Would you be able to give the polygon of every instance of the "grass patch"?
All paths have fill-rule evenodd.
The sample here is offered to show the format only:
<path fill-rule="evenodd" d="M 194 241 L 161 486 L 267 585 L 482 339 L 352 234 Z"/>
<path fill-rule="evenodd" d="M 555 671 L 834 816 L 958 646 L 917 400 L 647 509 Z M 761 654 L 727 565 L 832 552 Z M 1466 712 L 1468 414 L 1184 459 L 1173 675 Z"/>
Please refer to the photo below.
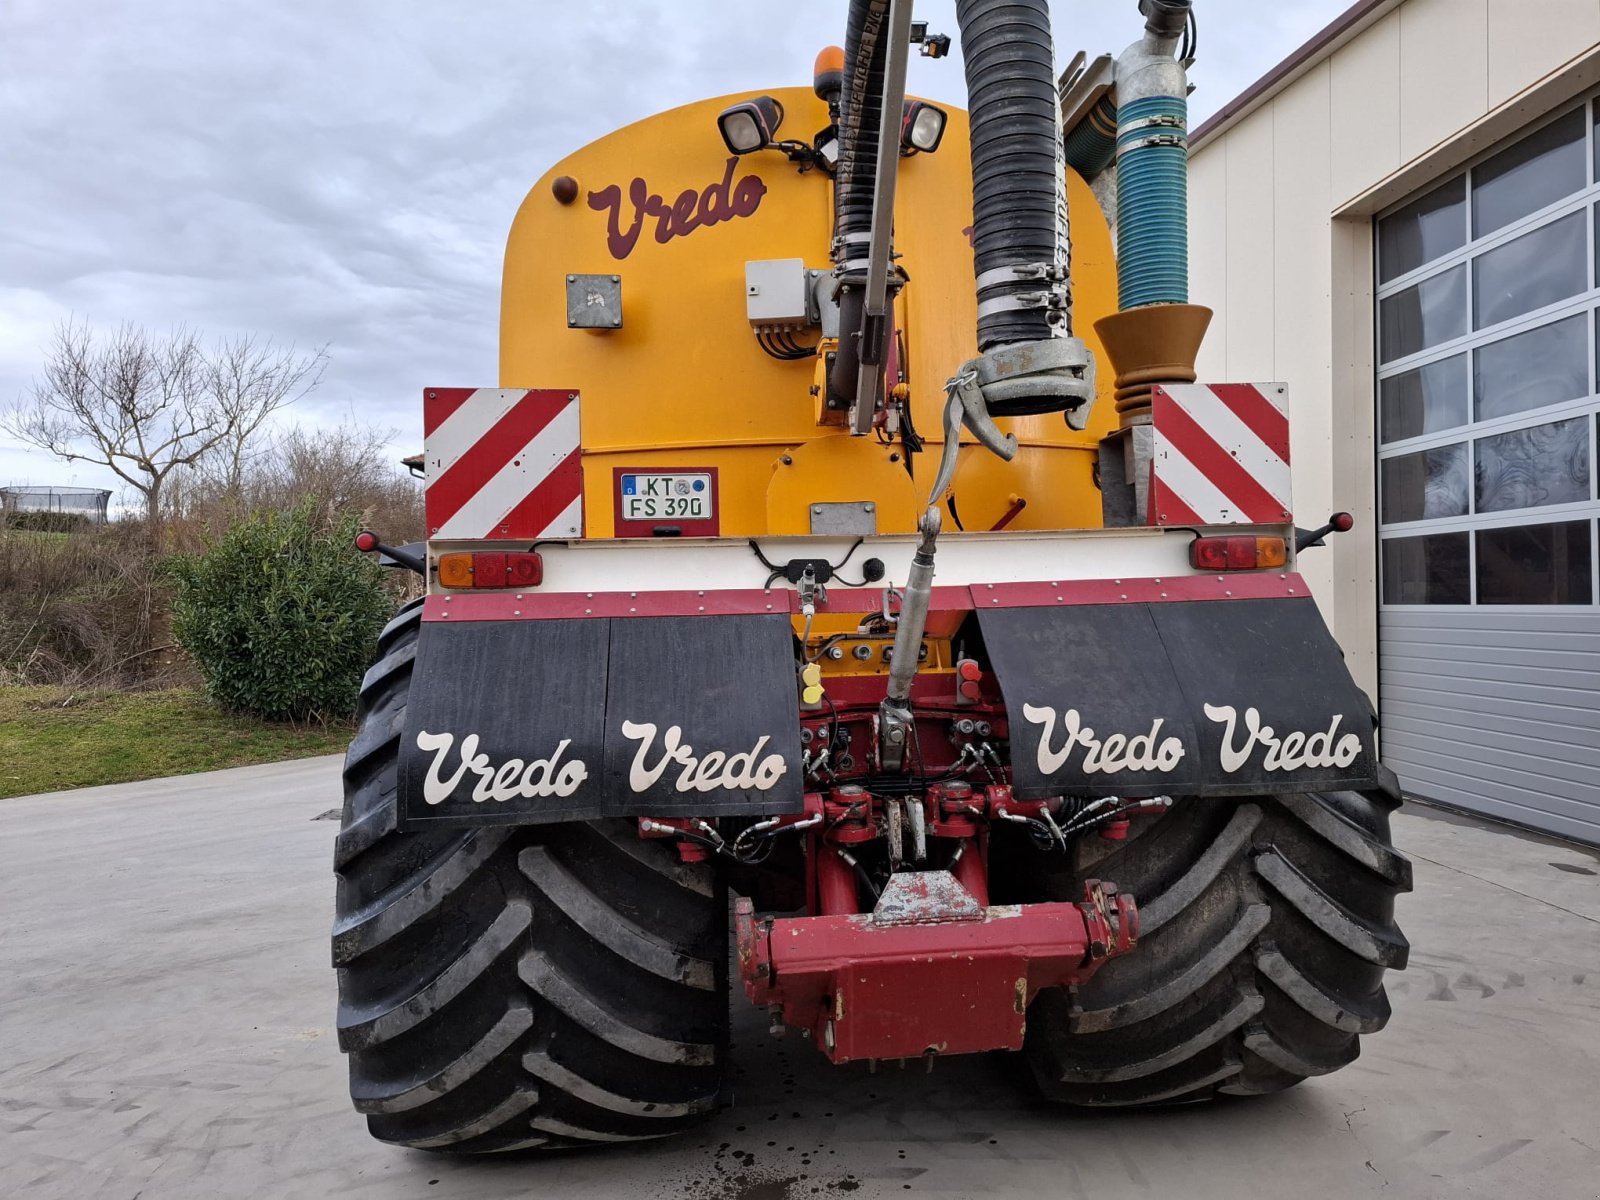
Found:
<path fill-rule="evenodd" d="M 353 732 L 351 723 L 305 724 L 269 723 L 224 712 L 192 688 L 142 692 L 73 692 L 51 687 L 12 687 L 0 689 L 0 798 L 104 784 L 125 782 L 343 752 Z"/>

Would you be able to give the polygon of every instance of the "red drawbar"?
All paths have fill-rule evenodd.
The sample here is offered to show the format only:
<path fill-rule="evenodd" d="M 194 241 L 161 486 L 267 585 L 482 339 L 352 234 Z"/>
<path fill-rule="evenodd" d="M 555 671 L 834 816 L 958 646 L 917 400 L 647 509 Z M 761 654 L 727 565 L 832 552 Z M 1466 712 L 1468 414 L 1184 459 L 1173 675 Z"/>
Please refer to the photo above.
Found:
<path fill-rule="evenodd" d="M 1105 961 L 1132 950 L 1138 938 L 1138 911 L 1131 897 L 1115 893 L 1114 885 L 1088 882 L 1083 903 L 1051 903 L 985 908 L 963 891 L 967 907 L 933 911 L 913 898 L 892 914 L 881 901 L 878 913 L 756 920 L 751 900 L 740 897 L 735 911 L 739 969 L 749 998 L 759 1006 L 780 1005 L 784 1022 L 810 1030 L 815 1042 L 834 1063 L 1021 1048 L 1027 1004 L 1041 988 L 1082 983 Z M 947 872 L 910 875 L 913 886 L 949 888 Z"/>

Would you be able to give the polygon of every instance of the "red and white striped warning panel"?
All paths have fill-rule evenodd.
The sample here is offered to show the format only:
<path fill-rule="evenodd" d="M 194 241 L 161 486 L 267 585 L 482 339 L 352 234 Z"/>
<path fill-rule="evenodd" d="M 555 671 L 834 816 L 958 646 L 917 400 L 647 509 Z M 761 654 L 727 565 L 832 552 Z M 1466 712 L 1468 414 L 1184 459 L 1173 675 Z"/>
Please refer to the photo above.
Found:
<path fill-rule="evenodd" d="M 1152 399 L 1154 438 L 1148 524 L 1166 526 L 1237 524 L 1282 524 L 1292 520 L 1289 438 L 1286 393 L 1283 384 L 1176 384 L 1155 386 Z"/>
<path fill-rule="evenodd" d="M 515 389 L 428 388 L 424 393 L 425 472 L 425 512 L 430 539 L 527 539 L 581 536 L 582 529 L 579 400 L 575 392 Z"/>

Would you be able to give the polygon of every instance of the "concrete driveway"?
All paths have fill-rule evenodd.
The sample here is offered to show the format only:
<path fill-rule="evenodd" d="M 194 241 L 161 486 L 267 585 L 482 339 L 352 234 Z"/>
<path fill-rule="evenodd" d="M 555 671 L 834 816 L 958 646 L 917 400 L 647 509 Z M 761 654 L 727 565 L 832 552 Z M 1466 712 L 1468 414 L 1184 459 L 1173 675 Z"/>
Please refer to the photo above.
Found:
<path fill-rule="evenodd" d="M 947 1061 L 933 1073 L 831 1069 L 800 1040 L 769 1041 L 762 1016 L 736 1004 L 733 1104 L 688 1140 L 546 1157 L 458 1161 L 376 1144 L 346 1102 L 343 1064 L 333 1036 L 334 976 L 328 965 L 333 821 L 313 819 L 338 802 L 338 760 L 323 759 L 0 802 L 0 1196 L 57 1200 L 174 1197 L 703 1197 L 798 1200 L 811 1196 L 1206 1197 L 1597 1197 L 1600 1187 L 1600 865 L 1588 852 L 1416 809 L 1397 818 L 1398 842 L 1416 861 L 1416 893 L 1403 899 L 1400 918 L 1413 943 L 1412 968 L 1390 982 L 1395 1018 L 1352 1067 L 1273 1098 L 1144 1114 L 1076 1117 L 1032 1104 L 1004 1058 Z"/>

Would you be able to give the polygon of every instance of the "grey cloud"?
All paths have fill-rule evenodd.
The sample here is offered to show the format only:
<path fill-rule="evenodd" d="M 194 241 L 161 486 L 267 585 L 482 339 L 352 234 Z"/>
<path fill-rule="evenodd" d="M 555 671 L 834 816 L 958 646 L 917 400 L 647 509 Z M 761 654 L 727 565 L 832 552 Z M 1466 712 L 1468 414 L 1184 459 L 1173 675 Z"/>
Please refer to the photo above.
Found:
<path fill-rule="evenodd" d="M 333 362 L 322 389 L 297 412 L 305 423 L 335 422 L 350 411 L 399 432 L 397 452 L 419 440 L 418 392 L 424 383 L 475 383 L 494 379 L 500 258 L 506 230 L 529 185 L 555 160 L 613 128 L 700 97 L 806 81 L 815 51 L 842 35 L 844 2 L 515 3 L 504 0 L 453 6 L 356 0 L 201 5 L 189 0 L 8 0 L 0 23 L 0 398 L 27 390 L 52 322 L 71 314 L 103 326 L 131 320 L 159 329 L 183 323 L 213 333 L 253 332 L 306 347 L 331 342 Z M 1338 11 L 1340 0 L 1316 0 L 1283 13 L 1239 0 L 1201 0 L 1202 42 L 1197 113 L 1212 111 Z M 1118 50 L 1138 33 L 1134 0 L 1057 2 L 1058 58 L 1078 47 Z M 97 482 L 96 473 L 0 442 L 0 482 Z M 913 62 L 912 90 L 957 105 L 964 93 L 959 62 Z M 919 4 L 919 15 L 953 34 L 953 2 Z"/>

